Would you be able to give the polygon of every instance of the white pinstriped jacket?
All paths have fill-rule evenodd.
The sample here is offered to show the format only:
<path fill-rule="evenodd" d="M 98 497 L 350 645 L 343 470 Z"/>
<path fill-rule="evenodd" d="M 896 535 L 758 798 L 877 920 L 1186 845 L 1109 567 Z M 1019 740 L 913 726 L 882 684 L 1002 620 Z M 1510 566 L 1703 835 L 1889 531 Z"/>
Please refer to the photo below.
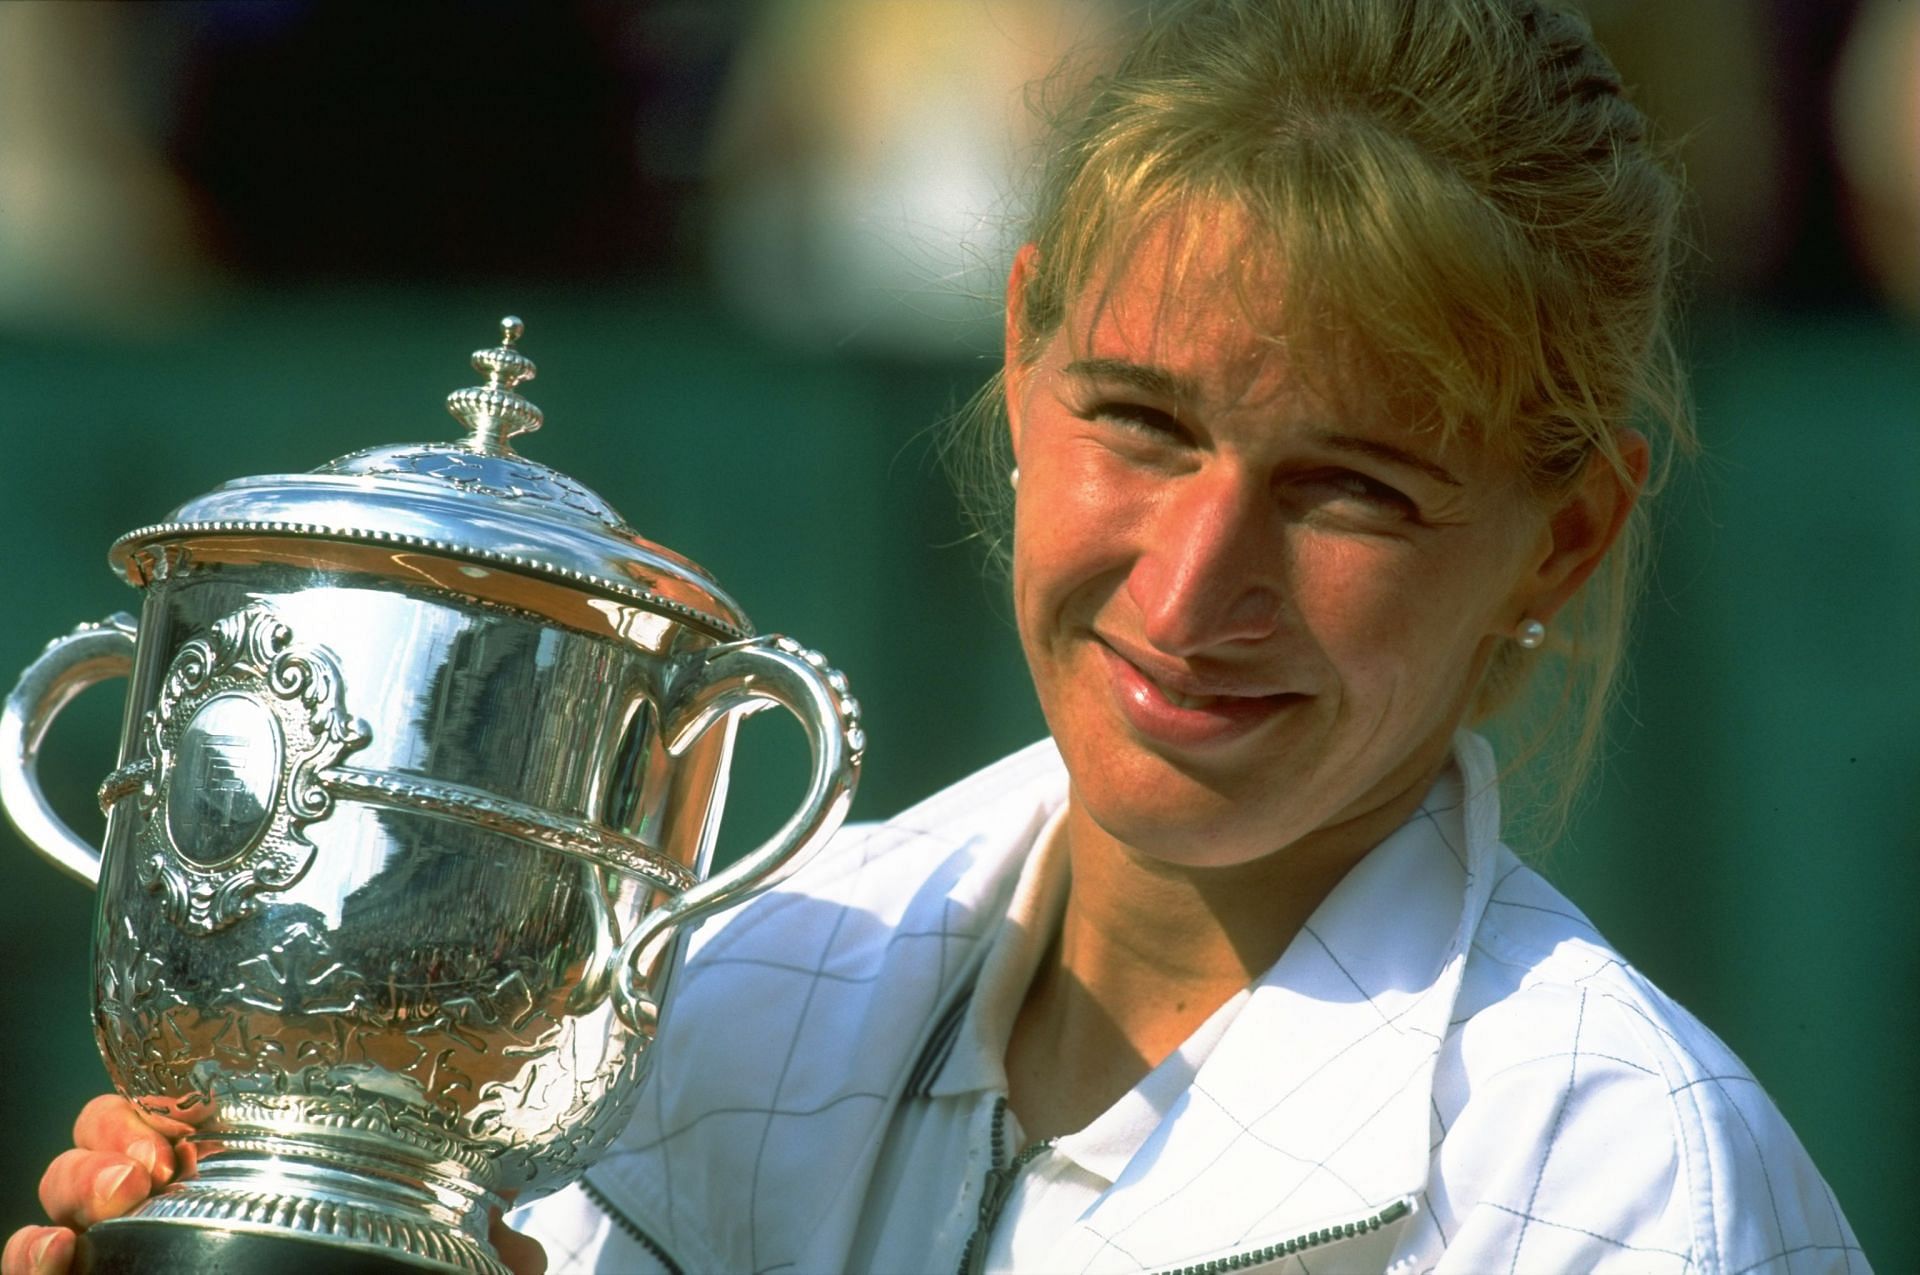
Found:
<path fill-rule="evenodd" d="M 1501 844 L 1490 749 L 1463 733 L 1450 771 L 1417 815 L 1349 873 L 1271 970 L 1130 1167 L 1054 1248 L 1048 1271 L 1865 1271 L 1867 1262 L 1831 1193 L 1759 1083 L 1709 1031 L 1624 963 L 1577 910 Z M 589 1178 L 587 1197 L 614 1217 L 578 1255 L 550 1221 L 583 1208 L 579 1188 L 516 1219 L 548 1242 L 555 1269 L 840 1272 L 887 1123 L 943 1009 L 965 993 L 1029 845 L 1067 788 L 1056 752 L 1045 742 L 1009 757 L 885 824 L 850 831 L 782 888 L 709 925 L 691 943 L 634 1124 Z M 977 1193 L 988 1164 L 965 1176 Z"/>

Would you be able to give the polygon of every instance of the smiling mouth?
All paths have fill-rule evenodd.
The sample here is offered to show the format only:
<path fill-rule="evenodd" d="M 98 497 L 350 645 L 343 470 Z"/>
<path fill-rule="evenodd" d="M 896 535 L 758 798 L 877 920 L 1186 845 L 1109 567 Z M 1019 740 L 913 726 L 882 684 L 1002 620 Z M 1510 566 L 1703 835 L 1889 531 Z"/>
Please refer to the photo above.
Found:
<path fill-rule="evenodd" d="M 1277 695 L 1186 694 L 1174 690 L 1147 675 L 1148 679 L 1165 699 L 1175 707 L 1187 710 L 1202 710 L 1218 708 L 1229 702 L 1244 703 L 1281 698 Z"/>
<path fill-rule="evenodd" d="M 1224 714 L 1258 713 L 1305 697 L 1296 694 L 1283 692 L 1247 694 L 1233 693 L 1191 694 L 1175 691 L 1147 676 L 1143 675 L 1154 691 L 1173 708 L 1188 712 Z"/>
<path fill-rule="evenodd" d="M 1130 668 L 1171 703 L 1181 708 L 1199 709 L 1237 701 L 1244 702 L 1264 701 L 1294 697 L 1293 693 L 1274 689 L 1270 679 L 1195 676 L 1183 671 L 1175 672 L 1155 667 L 1156 662 L 1135 653 L 1127 647 L 1097 634 L 1095 639 L 1107 652 Z"/>
<path fill-rule="evenodd" d="M 1296 692 L 1270 691 L 1259 685 L 1215 686 L 1195 685 L 1169 686 L 1166 674 L 1157 674 L 1103 639 L 1097 644 L 1108 662 L 1123 713 L 1138 732 L 1168 743 L 1193 746 L 1222 743 L 1255 730 L 1285 708 L 1309 697 Z"/>

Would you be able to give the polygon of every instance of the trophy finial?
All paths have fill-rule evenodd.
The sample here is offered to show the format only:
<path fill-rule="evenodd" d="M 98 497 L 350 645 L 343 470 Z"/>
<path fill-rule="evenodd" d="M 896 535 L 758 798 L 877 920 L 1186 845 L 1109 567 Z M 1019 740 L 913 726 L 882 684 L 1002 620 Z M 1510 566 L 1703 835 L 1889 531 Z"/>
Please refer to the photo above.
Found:
<path fill-rule="evenodd" d="M 457 391 L 448 396 L 447 409 L 472 431 L 464 442 L 475 451 L 498 455 L 511 454 L 510 437 L 540 428 L 544 416 L 538 407 L 515 392 L 520 384 L 537 376 L 536 364 L 513 346 L 523 334 L 526 326 L 518 316 L 509 315 L 500 319 L 501 345 L 473 352 L 472 366 L 487 377 L 486 385 Z"/>

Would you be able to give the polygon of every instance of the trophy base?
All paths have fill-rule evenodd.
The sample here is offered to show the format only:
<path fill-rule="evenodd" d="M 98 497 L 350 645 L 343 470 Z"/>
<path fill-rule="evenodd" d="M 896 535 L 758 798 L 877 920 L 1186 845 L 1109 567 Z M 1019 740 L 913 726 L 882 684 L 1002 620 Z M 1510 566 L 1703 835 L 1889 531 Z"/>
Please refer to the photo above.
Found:
<path fill-rule="evenodd" d="M 71 1275 L 238 1275 L 417 1275 L 449 1269 L 437 1263 L 416 1263 L 388 1251 L 347 1246 L 291 1235 L 225 1230 L 166 1221 L 129 1219 L 99 1224 L 80 1234 L 70 1270 Z"/>

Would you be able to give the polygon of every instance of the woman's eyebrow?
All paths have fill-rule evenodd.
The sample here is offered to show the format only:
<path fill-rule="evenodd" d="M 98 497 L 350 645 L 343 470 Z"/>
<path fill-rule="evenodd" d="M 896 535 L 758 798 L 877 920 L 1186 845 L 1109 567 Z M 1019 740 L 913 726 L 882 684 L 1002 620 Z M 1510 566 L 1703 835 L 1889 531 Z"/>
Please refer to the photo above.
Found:
<path fill-rule="evenodd" d="M 1149 395 L 1172 401 L 1192 400 L 1198 397 L 1196 382 L 1165 369 L 1115 358 L 1089 358 L 1071 361 L 1062 369 L 1066 374 L 1087 379 L 1121 383 Z M 1314 440 L 1336 450 L 1343 450 L 1417 470 L 1449 486 L 1464 487 L 1463 481 L 1441 465 L 1415 453 L 1376 439 L 1330 430 L 1314 432 Z"/>
<path fill-rule="evenodd" d="M 1445 484 L 1456 487 L 1465 487 L 1464 482 L 1448 470 L 1431 460 L 1396 446 L 1375 439 L 1332 431 L 1317 431 L 1314 436 L 1315 441 L 1337 450 L 1342 450 L 1415 469 Z"/>
<path fill-rule="evenodd" d="M 1062 369 L 1066 374 L 1083 378 L 1120 382 L 1148 394 L 1170 400 L 1191 401 L 1198 398 L 1197 384 L 1190 379 L 1156 366 L 1139 364 L 1117 358 L 1090 358 L 1071 361 Z"/>

